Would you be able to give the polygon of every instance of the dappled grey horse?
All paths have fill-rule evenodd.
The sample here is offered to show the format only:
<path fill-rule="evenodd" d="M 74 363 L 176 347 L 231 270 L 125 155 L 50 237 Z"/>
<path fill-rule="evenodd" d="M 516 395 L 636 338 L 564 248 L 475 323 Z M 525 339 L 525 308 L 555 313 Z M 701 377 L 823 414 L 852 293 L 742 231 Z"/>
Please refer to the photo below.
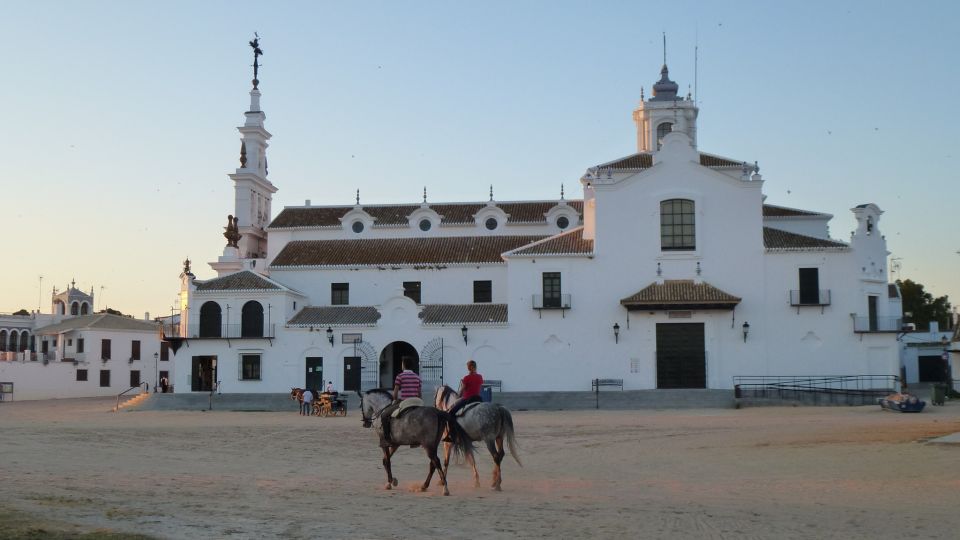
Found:
<path fill-rule="evenodd" d="M 445 432 L 449 430 L 452 448 L 458 455 L 462 454 L 472 461 L 473 444 L 467 435 L 448 413 L 431 406 L 416 407 L 408 410 L 398 417 L 391 419 L 391 443 L 384 441 L 380 415 L 384 408 L 392 403 L 391 393 L 381 389 L 373 389 L 360 395 L 363 427 L 374 427 L 380 439 L 380 445 L 383 452 L 383 463 L 387 476 L 386 490 L 398 484 L 397 478 L 393 476 L 391 466 L 391 457 L 401 445 L 419 445 L 425 450 L 430 462 L 430 468 L 427 477 L 419 491 L 426 491 L 429 487 L 434 471 L 438 472 L 443 488 L 443 495 L 449 495 L 445 471 L 440 462 L 437 451 L 439 443 Z"/>
<path fill-rule="evenodd" d="M 471 441 L 484 441 L 494 461 L 492 488 L 500 492 L 502 482 L 501 463 L 505 455 L 504 442 L 506 442 L 512 456 L 518 464 L 522 466 L 517 453 L 512 417 L 508 409 L 498 404 L 485 402 L 468 405 L 456 419 Z M 434 403 L 437 408 L 447 412 L 461 396 L 448 386 L 444 385 L 437 389 Z M 465 456 L 473 469 L 475 486 L 480 486 L 479 475 L 472 453 Z M 445 448 L 443 466 L 446 474 L 450 456 L 450 444 L 445 442 Z"/>

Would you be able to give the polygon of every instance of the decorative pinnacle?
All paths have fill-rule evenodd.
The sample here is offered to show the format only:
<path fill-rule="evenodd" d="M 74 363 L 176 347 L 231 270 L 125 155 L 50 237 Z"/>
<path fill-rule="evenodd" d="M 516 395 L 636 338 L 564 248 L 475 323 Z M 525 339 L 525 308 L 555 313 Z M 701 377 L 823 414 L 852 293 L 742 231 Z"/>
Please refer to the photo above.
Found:
<path fill-rule="evenodd" d="M 356 204 L 359 205 L 360 203 L 360 191 L 358 188 L 356 191 Z"/>
<path fill-rule="evenodd" d="M 564 184 L 561 184 L 561 188 L 560 197 L 561 200 L 564 200 Z"/>
<path fill-rule="evenodd" d="M 254 56 L 254 62 L 253 66 L 254 70 L 254 77 L 252 81 L 254 89 L 257 89 L 259 84 L 258 75 L 258 70 L 259 66 L 258 59 L 263 53 L 262 49 L 259 46 L 259 37 L 257 32 L 255 32 L 255 39 L 249 42 L 249 45 L 253 48 Z"/>
<path fill-rule="evenodd" d="M 494 198 L 493 191 L 493 187 L 494 186 L 490 185 L 489 196 L 489 201 L 493 202 L 493 196 Z"/>
<path fill-rule="evenodd" d="M 423 191 L 423 203 L 427 203 L 427 190 L 426 186 L 424 186 Z"/>
<path fill-rule="evenodd" d="M 191 273 L 191 262 L 189 258 L 186 258 L 184 262 L 184 267 L 183 271 L 186 275 L 187 274 Z"/>

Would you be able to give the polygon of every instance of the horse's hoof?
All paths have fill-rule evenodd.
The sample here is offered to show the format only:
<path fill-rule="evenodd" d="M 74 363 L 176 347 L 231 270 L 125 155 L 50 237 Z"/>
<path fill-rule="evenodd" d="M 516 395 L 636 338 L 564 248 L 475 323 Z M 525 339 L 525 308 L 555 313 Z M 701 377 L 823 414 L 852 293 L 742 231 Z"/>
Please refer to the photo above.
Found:
<path fill-rule="evenodd" d="M 385 486 L 384 490 L 391 490 L 392 488 L 392 487 L 391 483 L 388 482 Z"/>
<path fill-rule="evenodd" d="M 397 486 L 398 484 L 398 480 L 395 478 L 392 479 L 392 484 L 393 486 Z"/>
<path fill-rule="evenodd" d="M 444 490 L 443 495 L 445 496 L 449 496 L 450 494 L 448 490 Z"/>
<path fill-rule="evenodd" d="M 493 490 L 498 492 L 502 491 L 501 487 L 498 485 L 493 487 Z"/>

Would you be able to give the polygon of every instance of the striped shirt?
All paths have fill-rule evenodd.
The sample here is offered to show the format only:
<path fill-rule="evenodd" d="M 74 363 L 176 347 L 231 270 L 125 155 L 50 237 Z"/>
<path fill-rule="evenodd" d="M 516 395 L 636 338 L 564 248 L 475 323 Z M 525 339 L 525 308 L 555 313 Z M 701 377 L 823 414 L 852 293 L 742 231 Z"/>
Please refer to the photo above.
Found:
<path fill-rule="evenodd" d="M 412 397 L 421 397 L 421 379 L 417 374 L 409 370 L 404 370 L 395 378 L 395 386 L 399 386 L 399 398 L 404 399 Z"/>

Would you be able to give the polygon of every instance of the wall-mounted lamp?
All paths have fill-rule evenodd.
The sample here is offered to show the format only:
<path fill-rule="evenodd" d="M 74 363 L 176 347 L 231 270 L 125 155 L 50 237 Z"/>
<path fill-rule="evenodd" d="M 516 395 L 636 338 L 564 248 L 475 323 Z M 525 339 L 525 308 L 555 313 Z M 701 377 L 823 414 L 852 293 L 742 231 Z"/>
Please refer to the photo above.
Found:
<path fill-rule="evenodd" d="M 327 327 L 329 328 L 326 330 L 326 334 L 329 342 L 332 347 L 334 344 L 334 333 L 331 327 Z"/>
<path fill-rule="evenodd" d="M 746 342 L 750 327 L 750 325 L 748 322 L 744 322 L 742 326 L 743 335 L 743 339 L 745 343 Z"/>
<path fill-rule="evenodd" d="M 461 328 L 461 332 L 465 345 L 468 343 L 468 329 L 465 325 Z"/>
<path fill-rule="evenodd" d="M 616 322 L 613 326 L 613 331 L 615 338 L 615 343 L 618 343 L 618 341 L 620 330 L 620 325 Z"/>

